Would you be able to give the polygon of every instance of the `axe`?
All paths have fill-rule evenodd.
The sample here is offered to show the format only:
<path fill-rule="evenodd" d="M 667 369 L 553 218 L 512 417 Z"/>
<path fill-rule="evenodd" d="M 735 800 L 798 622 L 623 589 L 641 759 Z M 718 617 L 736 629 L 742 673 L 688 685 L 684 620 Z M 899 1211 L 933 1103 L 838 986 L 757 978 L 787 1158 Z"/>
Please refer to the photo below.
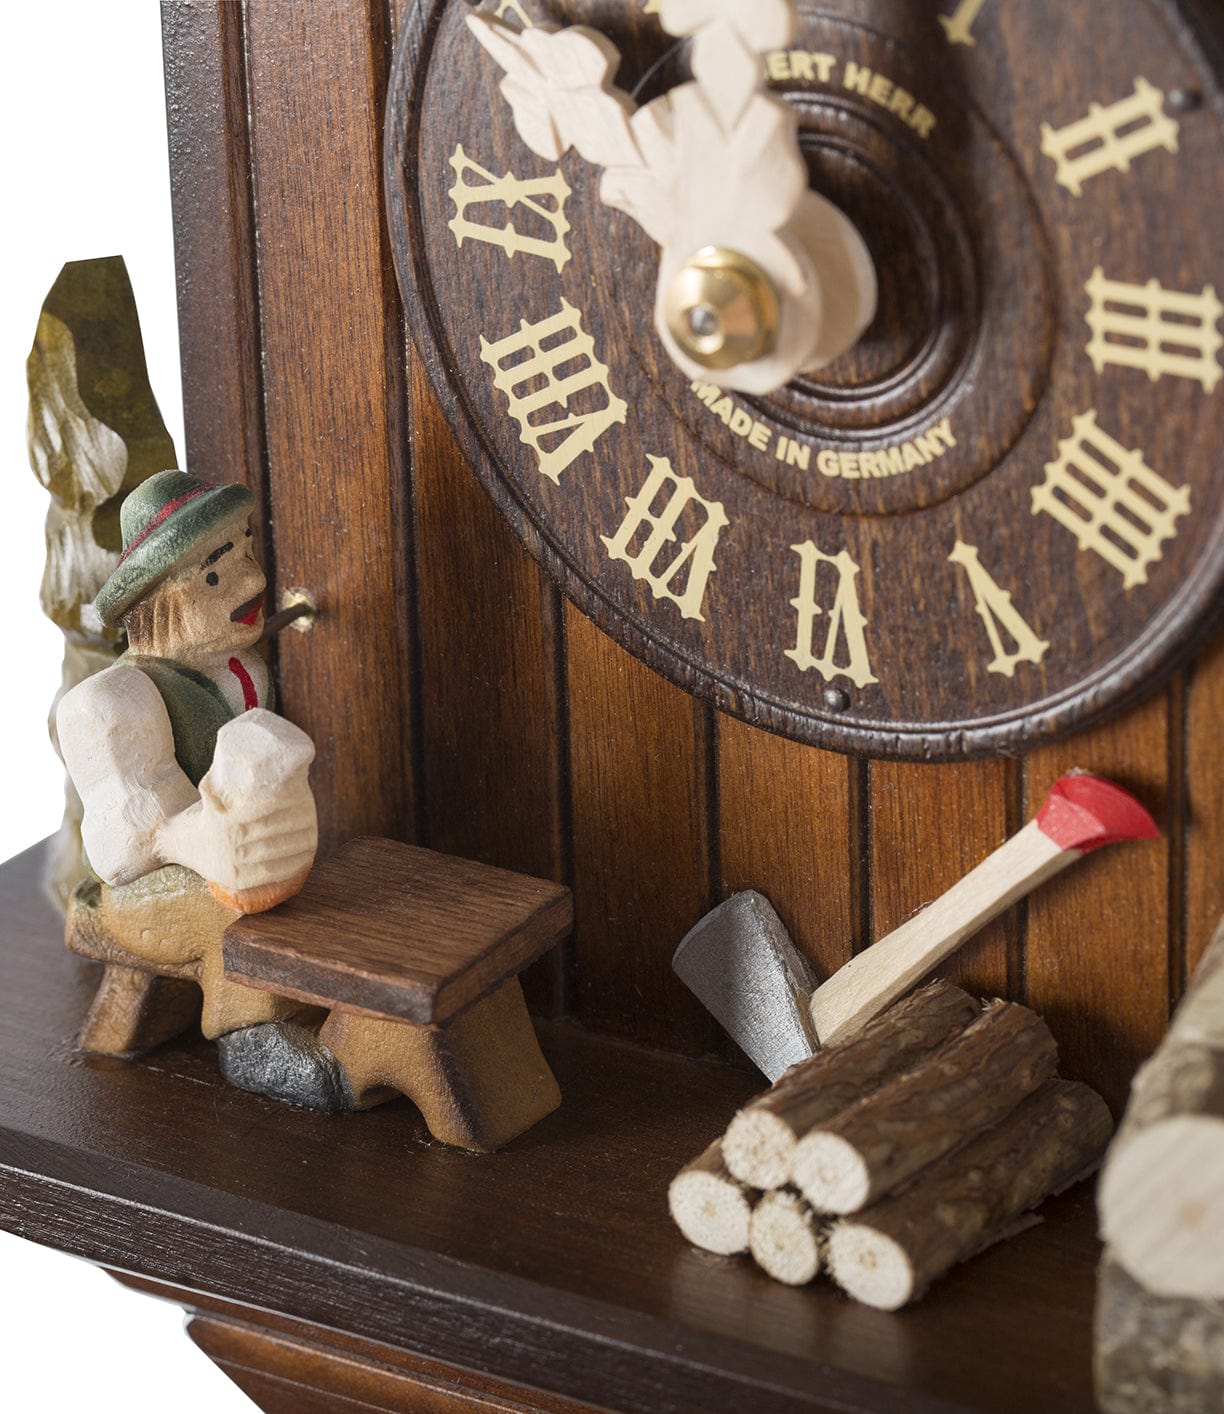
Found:
<path fill-rule="evenodd" d="M 736 894 L 701 919 L 682 940 L 673 956 L 673 969 L 771 1081 L 822 1046 L 845 1039 L 894 1002 L 1006 908 L 1092 850 L 1111 843 L 1159 836 L 1158 828 L 1142 805 L 1124 789 L 1099 777 L 1076 771 L 1055 780 L 1037 816 L 938 898 L 878 942 L 854 957 L 820 985 L 767 900 L 754 890 Z"/>

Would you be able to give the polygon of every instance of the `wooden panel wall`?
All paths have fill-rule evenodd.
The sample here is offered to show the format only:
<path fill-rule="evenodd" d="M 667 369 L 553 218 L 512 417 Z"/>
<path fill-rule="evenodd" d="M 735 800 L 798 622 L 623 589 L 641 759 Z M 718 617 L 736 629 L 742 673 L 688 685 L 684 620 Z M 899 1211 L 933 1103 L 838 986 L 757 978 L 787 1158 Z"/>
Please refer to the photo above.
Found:
<path fill-rule="evenodd" d="M 1093 857 L 990 928 L 948 971 L 977 990 L 1027 999 L 1052 1021 L 1068 1073 L 1092 1079 L 1118 1104 L 1136 1063 L 1153 1047 L 1224 902 L 1224 644 L 1217 642 L 1191 669 L 1125 716 L 1024 759 L 936 767 L 850 760 L 767 736 L 697 702 L 643 668 L 562 601 L 501 522 L 459 452 L 404 332 L 381 202 L 381 115 L 393 36 L 407 4 L 249 1 L 164 7 L 189 465 L 207 475 L 247 479 L 262 495 L 268 563 L 279 585 L 304 585 L 318 596 L 322 614 L 310 635 L 285 635 L 278 664 L 285 708 L 317 741 L 316 787 L 328 841 L 381 832 L 573 884 L 579 921 L 574 942 L 529 979 L 534 1006 L 645 1043 L 697 1054 L 731 1050 L 669 970 L 670 953 L 685 930 L 715 901 L 744 886 L 764 891 L 822 974 L 901 921 L 999 843 L 1039 805 L 1049 781 L 1073 764 L 1105 772 L 1138 792 L 1165 829 L 1161 843 L 1112 849 Z"/>

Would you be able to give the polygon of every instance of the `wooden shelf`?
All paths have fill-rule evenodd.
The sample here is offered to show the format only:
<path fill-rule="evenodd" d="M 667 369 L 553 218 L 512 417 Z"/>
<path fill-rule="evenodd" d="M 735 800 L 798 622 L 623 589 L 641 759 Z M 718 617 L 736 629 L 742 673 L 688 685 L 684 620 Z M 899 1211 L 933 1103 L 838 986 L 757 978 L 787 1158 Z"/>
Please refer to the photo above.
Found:
<path fill-rule="evenodd" d="M 16 1233 L 122 1271 L 606 1408 L 637 1411 L 1009 1411 L 1091 1411 L 1090 1346 L 1095 1246 L 1092 1192 L 1087 1184 L 1047 1206 L 1045 1222 L 960 1268 L 911 1311 L 889 1315 L 849 1303 L 824 1285 L 796 1291 L 773 1283 L 744 1260 L 716 1258 L 691 1249 L 669 1222 L 664 1194 L 671 1175 L 709 1141 L 754 1087 L 751 1078 L 724 1066 L 690 1062 L 593 1037 L 565 1024 L 545 1029 L 545 1045 L 566 1097 L 562 1109 L 500 1155 L 477 1157 L 433 1144 L 404 1102 L 361 1116 L 321 1117 L 238 1092 L 220 1081 L 212 1050 L 201 1042 L 170 1046 L 140 1064 L 83 1057 L 72 1046 L 97 973 L 62 949 L 59 922 L 38 889 L 39 850 L 0 868 L 0 1224 Z"/>

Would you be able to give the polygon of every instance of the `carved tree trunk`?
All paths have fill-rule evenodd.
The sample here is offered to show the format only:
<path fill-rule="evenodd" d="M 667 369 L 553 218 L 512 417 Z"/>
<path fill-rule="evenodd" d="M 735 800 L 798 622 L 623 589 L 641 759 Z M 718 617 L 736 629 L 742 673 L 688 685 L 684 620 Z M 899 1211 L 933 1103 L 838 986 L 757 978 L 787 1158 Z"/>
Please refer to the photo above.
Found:
<path fill-rule="evenodd" d="M 1224 1297 L 1224 1076 L 1224 923 L 1220 924 L 1164 1041 L 1136 1076 L 1122 1126 L 1110 1150 L 1102 1180 L 1099 1201 L 1103 1233 L 1116 1258 L 1147 1290 L 1161 1295 L 1215 1299 Z"/>
<path fill-rule="evenodd" d="M 1107 1248 L 1099 1270 L 1095 1324 L 1096 1330 L 1095 1374 L 1097 1399 L 1105 1414 L 1201 1414 L 1224 1409 L 1224 1302 L 1156 1296 L 1135 1281 Z"/>

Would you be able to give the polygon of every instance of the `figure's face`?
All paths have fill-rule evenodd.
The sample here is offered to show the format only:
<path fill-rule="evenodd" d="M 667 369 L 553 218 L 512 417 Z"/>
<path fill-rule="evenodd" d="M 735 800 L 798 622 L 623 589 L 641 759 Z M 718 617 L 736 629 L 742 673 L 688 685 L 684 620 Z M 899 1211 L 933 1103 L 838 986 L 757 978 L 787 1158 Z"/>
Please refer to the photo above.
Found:
<path fill-rule="evenodd" d="M 254 554 L 254 542 L 247 513 L 239 513 L 223 523 L 192 558 L 154 590 L 153 643 L 141 649 L 165 657 L 232 651 L 253 646 L 259 641 L 264 627 L 263 602 L 266 580 Z"/>

